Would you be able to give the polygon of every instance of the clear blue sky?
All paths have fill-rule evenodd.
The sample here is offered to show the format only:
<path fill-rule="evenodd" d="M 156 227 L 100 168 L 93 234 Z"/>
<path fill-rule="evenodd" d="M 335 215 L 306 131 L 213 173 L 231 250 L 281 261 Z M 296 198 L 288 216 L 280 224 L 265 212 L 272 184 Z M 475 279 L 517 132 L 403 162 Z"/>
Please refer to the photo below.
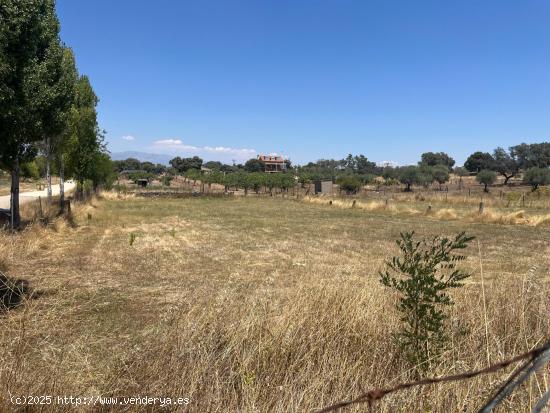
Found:
<path fill-rule="evenodd" d="M 461 164 L 472 151 L 550 139 L 550 2 L 546 0 L 486 1 L 399 1 L 293 0 L 233 1 L 57 0 L 63 40 L 75 50 L 79 69 L 90 77 L 100 100 L 99 109 L 101 127 L 106 130 L 110 150 L 114 152 L 131 150 L 184 155 L 199 155 L 208 160 L 246 159 L 257 152 L 282 153 L 299 163 L 322 158 L 343 158 L 347 153 L 364 154 L 373 161 L 393 160 L 403 164 L 416 162 L 423 151 L 446 151 Z"/>

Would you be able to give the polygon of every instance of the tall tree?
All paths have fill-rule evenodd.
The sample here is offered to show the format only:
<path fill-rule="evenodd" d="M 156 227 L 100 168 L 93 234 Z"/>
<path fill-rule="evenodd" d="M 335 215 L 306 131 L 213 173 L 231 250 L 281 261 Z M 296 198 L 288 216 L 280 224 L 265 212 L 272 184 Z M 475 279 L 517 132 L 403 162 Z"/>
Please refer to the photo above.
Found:
<path fill-rule="evenodd" d="M 77 80 L 75 100 L 70 116 L 69 134 L 65 156 L 67 159 L 67 168 L 69 172 L 77 181 L 77 188 L 76 193 L 77 197 L 81 197 L 85 181 L 94 177 L 94 163 L 97 159 L 98 154 L 104 152 L 103 135 L 98 126 L 96 107 L 98 99 L 93 89 L 87 76 L 82 76 Z"/>
<path fill-rule="evenodd" d="M 41 147 L 44 152 L 46 163 L 46 170 L 48 201 L 51 202 L 52 193 L 51 180 L 51 165 L 54 157 L 58 156 L 60 151 L 63 147 L 63 143 L 66 133 L 70 111 L 75 97 L 75 85 L 77 78 L 77 74 L 73 55 L 71 50 L 61 45 L 59 41 L 54 41 L 48 51 L 48 57 L 37 69 L 35 78 L 39 99 L 33 101 L 41 118 L 42 130 L 44 137 Z"/>
<path fill-rule="evenodd" d="M 14 227 L 20 227 L 19 194 L 19 176 L 21 163 L 33 158 L 36 153 L 36 142 L 43 138 L 43 121 L 40 106 L 35 104 L 41 100 L 40 90 L 36 87 L 39 83 L 41 68 L 52 55 L 49 48 L 59 42 L 59 25 L 55 12 L 54 0 L 1 0 L 0 5 L 0 140 L 0 164 L 11 172 L 11 214 Z"/>

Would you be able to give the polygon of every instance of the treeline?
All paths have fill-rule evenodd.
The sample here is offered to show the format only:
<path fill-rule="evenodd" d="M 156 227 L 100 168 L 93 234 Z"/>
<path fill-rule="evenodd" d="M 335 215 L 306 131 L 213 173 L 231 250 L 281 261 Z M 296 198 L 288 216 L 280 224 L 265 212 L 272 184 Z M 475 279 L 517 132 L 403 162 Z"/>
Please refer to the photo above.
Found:
<path fill-rule="evenodd" d="M 536 184 L 530 177 L 540 176 L 543 180 L 539 184 L 544 185 L 550 183 L 550 172 L 548 169 L 550 166 L 550 142 L 541 142 L 543 143 L 527 144 L 523 143 L 509 148 L 508 151 L 500 147 L 496 148 L 492 154 L 487 152 L 476 152 L 469 156 L 465 162 L 464 166 L 468 171 L 476 173 L 483 171 L 492 171 L 499 174 L 504 177 L 506 185 L 511 178 L 516 176 L 522 171 L 526 172 L 527 178 L 527 183 Z"/>
<path fill-rule="evenodd" d="M 274 191 L 279 191 L 286 192 L 290 189 L 296 186 L 297 180 L 294 174 L 288 173 L 279 173 L 249 172 L 242 170 L 237 172 L 225 173 L 218 170 L 205 174 L 195 169 L 190 169 L 185 173 L 185 177 L 195 181 L 200 180 L 203 185 L 216 184 L 223 185 L 227 191 L 233 189 L 243 189 L 246 195 L 250 190 L 258 194 L 262 191 L 269 192 L 272 196 Z"/>
<path fill-rule="evenodd" d="M 0 137 L 0 167 L 11 173 L 11 214 L 15 228 L 20 226 L 19 197 L 19 180 L 21 171 L 31 175 L 43 165 L 48 183 L 48 198 L 51 203 L 51 182 L 52 168 L 58 172 L 60 179 L 60 207 L 64 205 L 64 180 L 71 177 L 78 182 L 76 196 L 81 195 L 87 186 L 95 187 L 114 178 L 112 164 L 104 143 L 104 135 L 98 125 L 96 108 L 98 99 L 87 76 L 78 73 L 73 51 L 60 40 L 60 26 L 55 10 L 55 0 L 1 0 L 0 5 Z"/>
<path fill-rule="evenodd" d="M 462 177 L 474 175 L 486 192 L 496 180 L 498 175 L 502 175 L 505 184 L 522 172 L 524 184 L 531 185 L 534 191 L 540 186 L 550 184 L 550 143 L 522 144 L 512 147 L 507 151 L 499 147 L 491 153 L 476 152 L 469 156 L 463 167 L 455 165 L 455 159 L 443 152 L 424 152 L 416 165 L 400 166 L 378 165 L 363 155 L 349 155 L 342 160 L 323 159 L 300 166 L 293 166 L 288 160 L 284 173 L 266 174 L 263 162 L 255 158 L 248 160 L 245 164 L 229 165 L 214 161 L 204 163 L 202 159 L 196 156 L 188 158 L 177 157 L 171 160 L 169 167 L 149 162 L 141 162 L 131 158 L 124 161 L 116 161 L 117 171 L 131 171 L 130 178 L 135 180 L 144 178 L 151 179 L 161 174 L 165 174 L 165 182 L 169 182 L 171 176 L 179 174 L 210 183 L 222 184 L 228 187 L 238 187 L 245 190 L 263 188 L 278 188 L 285 190 L 297 184 L 304 186 L 319 180 L 330 180 L 338 184 L 342 190 L 348 193 L 356 193 L 363 186 L 367 184 L 391 185 L 402 184 L 405 191 L 411 191 L 414 186 L 428 187 L 433 184 L 437 184 L 440 190 L 450 179 L 451 173 L 459 177 L 459 185 L 462 185 Z M 201 168 L 207 172 L 200 174 Z"/>

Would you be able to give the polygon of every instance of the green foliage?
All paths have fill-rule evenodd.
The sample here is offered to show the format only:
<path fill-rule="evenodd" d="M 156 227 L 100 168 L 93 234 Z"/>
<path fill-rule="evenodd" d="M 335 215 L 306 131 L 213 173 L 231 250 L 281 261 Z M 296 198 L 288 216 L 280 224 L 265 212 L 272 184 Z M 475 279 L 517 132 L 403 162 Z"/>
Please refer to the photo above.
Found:
<path fill-rule="evenodd" d="M 265 169 L 264 163 L 260 161 L 261 160 L 255 158 L 251 158 L 245 163 L 244 168 L 247 172 L 263 172 Z"/>
<path fill-rule="evenodd" d="M 531 185 L 533 191 L 537 190 L 541 186 L 550 184 L 550 169 L 546 168 L 533 167 L 528 169 L 525 173 L 523 177 L 523 182 L 527 184 Z"/>
<path fill-rule="evenodd" d="M 406 166 L 398 169 L 397 173 L 397 177 L 401 183 L 406 185 L 405 191 L 408 192 L 412 191 L 412 186 L 420 181 L 422 177 L 420 175 L 419 168 L 415 166 Z"/>
<path fill-rule="evenodd" d="M 172 181 L 174 177 L 171 175 L 165 175 L 162 180 L 163 185 L 166 186 L 170 186 L 171 182 Z"/>
<path fill-rule="evenodd" d="M 433 153 L 435 152 L 426 152 L 421 155 L 421 160 L 419 164 L 423 166 L 435 166 L 437 165 L 446 167 L 448 171 L 451 170 L 456 161 L 447 154 L 443 152 Z"/>
<path fill-rule="evenodd" d="M 416 182 L 417 183 L 422 186 L 426 188 L 431 184 L 434 182 L 433 169 L 432 167 L 423 165 L 418 167 L 418 172 Z"/>
<path fill-rule="evenodd" d="M 523 143 L 510 148 L 510 155 L 518 164 L 520 168 L 525 169 L 533 167 L 545 168 L 550 167 L 550 142 L 540 142 L 542 143 L 527 144 Z"/>
<path fill-rule="evenodd" d="M 434 180 L 439 183 L 439 185 L 441 189 L 441 185 L 449 181 L 450 176 L 448 167 L 443 165 L 435 165 L 431 170 L 432 175 Z"/>
<path fill-rule="evenodd" d="M 358 177 L 350 175 L 342 176 L 337 179 L 336 183 L 339 185 L 341 190 L 343 190 L 348 194 L 353 194 L 357 193 L 360 189 L 362 185 L 362 181 Z"/>
<path fill-rule="evenodd" d="M 30 161 L 32 162 L 27 162 L 21 165 L 21 176 L 25 178 L 35 179 L 39 179 L 40 177 L 40 172 L 36 162 L 34 161 Z"/>
<path fill-rule="evenodd" d="M 223 165 L 221 162 L 217 161 L 209 161 L 204 164 L 204 167 L 208 168 L 214 171 L 219 171 L 222 169 Z"/>
<path fill-rule="evenodd" d="M 478 151 L 469 156 L 464 164 L 464 166 L 468 171 L 473 172 L 478 172 L 482 170 L 492 170 L 494 167 L 494 159 L 490 153 L 484 153 Z"/>
<path fill-rule="evenodd" d="M 0 152 L 0 165 L 10 170 L 19 162 L 23 163 L 32 159 L 36 153 L 34 144 L 43 137 L 44 129 L 48 126 L 43 123 L 42 103 L 50 99 L 41 88 L 41 75 L 49 75 L 56 67 L 52 57 L 54 53 L 53 49 L 59 46 L 59 25 L 55 12 L 54 2 L 50 0 L 2 0 L 0 4 L 0 123 L 0 140 L 2 144 Z"/>
<path fill-rule="evenodd" d="M 469 171 L 466 168 L 462 167 L 455 167 L 453 171 L 454 173 L 455 174 L 460 177 L 468 176 L 469 175 Z"/>
<path fill-rule="evenodd" d="M 118 160 L 114 161 L 115 168 L 117 172 L 128 171 L 132 171 L 144 169 L 143 167 L 142 169 L 141 163 L 138 159 L 134 158 L 128 158 L 124 160 Z"/>
<path fill-rule="evenodd" d="M 136 239 L 136 234 L 133 232 L 132 231 L 129 235 L 129 245 L 132 246 L 133 246 L 134 243 Z"/>
<path fill-rule="evenodd" d="M 494 162 L 493 165 L 493 170 L 497 172 L 502 175 L 505 179 L 504 184 L 507 184 L 509 180 L 516 175 L 519 171 L 520 163 L 515 159 L 507 152 L 503 148 L 499 147 L 494 150 L 493 155 Z"/>
<path fill-rule="evenodd" d="M 462 286 L 462 281 L 470 275 L 457 268 L 457 264 L 465 259 L 464 255 L 456 254 L 456 250 L 463 250 L 474 237 L 467 236 L 462 232 L 452 238 L 438 237 L 428 240 L 414 241 L 414 232 L 401 234 L 401 239 L 396 242 L 402 254 L 386 262 L 386 270 L 379 273 L 381 283 L 397 292 L 399 297 L 396 307 L 401 314 L 402 329 L 394 336 L 409 360 L 418 371 L 424 371 L 444 347 L 447 341 L 446 322 L 449 317 L 443 307 L 454 304 L 447 290 Z"/>
<path fill-rule="evenodd" d="M 95 94 L 87 76 L 81 76 L 78 80 L 76 86 L 76 98 L 70 116 L 65 156 L 67 161 L 67 171 L 69 175 L 74 177 L 80 184 L 77 188 L 77 196 L 81 195 L 78 188 L 82 188 L 85 181 L 91 180 L 94 187 L 111 179 L 114 168 L 106 152 L 103 141 L 103 135 L 98 126 L 96 107 L 99 100 Z"/>
<path fill-rule="evenodd" d="M 184 173 L 192 169 L 196 170 L 200 170 L 203 163 L 203 161 L 199 156 L 195 156 L 191 158 L 186 158 L 176 157 L 169 161 L 170 165 L 174 168 L 180 173 Z"/>
<path fill-rule="evenodd" d="M 113 163 L 108 154 L 101 152 L 96 152 L 93 167 L 90 175 L 90 179 L 92 180 L 94 188 L 96 188 L 100 186 L 107 190 L 111 189 L 113 184 L 116 179 L 116 175 Z"/>
<path fill-rule="evenodd" d="M 135 171 L 137 172 L 130 173 L 127 177 L 135 183 L 139 182 L 138 181 L 138 180 L 145 179 L 149 181 L 155 178 L 157 174 L 150 173 L 143 171 Z"/>
<path fill-rule="evenodd" d="M 486 170 L 482 170 L 476 175 L 476 179 L 480 184 L 484 185 L 484 190 L 485 192 L 489 192 L 489 191 L 488 187 L 491 185 L 496 181 L 497 175 L 495 171 L 484 169 Z"/>

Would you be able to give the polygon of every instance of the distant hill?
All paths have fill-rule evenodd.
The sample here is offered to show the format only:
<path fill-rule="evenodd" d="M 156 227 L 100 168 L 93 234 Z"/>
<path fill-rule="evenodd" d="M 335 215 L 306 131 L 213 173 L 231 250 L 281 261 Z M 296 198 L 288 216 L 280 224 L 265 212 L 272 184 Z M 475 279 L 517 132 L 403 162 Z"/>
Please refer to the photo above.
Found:
<path fill-rule="evenodd" d="M 133 158 L 137 159 L 142 162 L 149 161 L 147 162 L 158 163 L 168 165 L 170 160 L 174 158 L 174 156 L 168 155 L 147 153 L 143 152 L 133 151 L 125 151 L 123 152 L 117 152 L 111 153 L 111 158 L 114 160 L 124 160 L 128 158 Z"/>

